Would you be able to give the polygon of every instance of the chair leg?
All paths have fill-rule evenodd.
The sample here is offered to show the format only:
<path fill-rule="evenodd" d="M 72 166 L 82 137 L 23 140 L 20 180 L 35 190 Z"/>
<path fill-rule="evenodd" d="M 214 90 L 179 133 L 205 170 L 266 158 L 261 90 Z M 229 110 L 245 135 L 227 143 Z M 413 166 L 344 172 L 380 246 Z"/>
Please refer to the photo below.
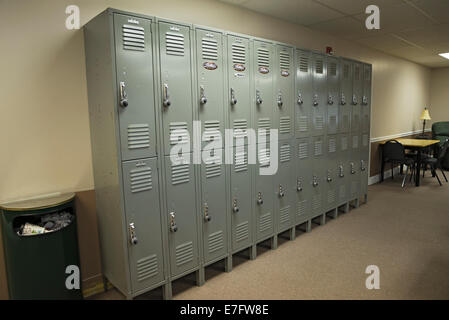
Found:
<path fill-rule="evenodd" d="M 438 175 L 437 174 L 435 169 L 433 170 L 434 172 L 433 173 L 435 177 L 436 177 L 438 181 L 440 186 L 442 186 L 442 184 L 440 180 Z"/>
<path fill-rule="evenodd" d="M 406 172 L 403 179 L 402 184 L 402 188 L 404 188 L 405 183 L 407 176 L 407 175 L 409 171 L 409 166 L 407 166 Z"/>
<path fill-rule="evenodd" d="M 393 161 L 391 164 L 391 168 L 392 180 L 394 180 L 394 172 L 393 167 L 394 169 L 393 165 Z"/>
<path fill-rule="evenodd" d="M 445 179 L 446 182 L 448 182 L 448 180 L 445 174 L 443 169 L 440 167 L 440 170 L 442 174 Z"/>

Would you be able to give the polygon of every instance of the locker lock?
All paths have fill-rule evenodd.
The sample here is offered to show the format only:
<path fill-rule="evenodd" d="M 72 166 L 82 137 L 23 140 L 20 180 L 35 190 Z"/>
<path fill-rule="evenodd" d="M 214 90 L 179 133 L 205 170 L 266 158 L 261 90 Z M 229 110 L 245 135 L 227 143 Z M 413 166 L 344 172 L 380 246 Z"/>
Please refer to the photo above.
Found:
<path fill-rule="evenodd" d="M 282 107 L 283 106 L 282 95 L 280 91 L 278 95 L 278 99 L 277 101 L 278 107 Z"/>
<path fill-rule="evenodd" d="M 279 197 L 281 197 L 281 198 L 285 196 L 285 192 L 282 186 L 283 185 L 279 185 Z"/>
<path fill-rule="evenodd" d="M 364 160 L 361 160 L 361 171 L 365 171 L 366 169 Z"/>
<path fill-rule="evenodd" d="M 354 163 L 352 163 L 350 164 L 351 168 L 351 174 L 355 174 L 356 172 L 354 168 Z"/>
<path fill-rule="evenodd" d="M 125 82 L 120 82 L 119 86 L 120 94 L 120 106 L 123 107 L 127 107 L 129 103 L 128 104 L 127 94 L 125 90 L 126 84 L 125 86 Z"/>
<path fill-rule="evenodd" d="M 178 230 L 175 219 L 175 214 L 176 213 L 172 212 L 168 215 L 170 215 L 170 231 L 172 232 L 176 232 Z"/>
<path fill-rule="evenodd" d="M 258 197 L 257 201 L 258 205 L 262 205 L 263 204 L 262 193 L 260 192 L 258 192 Z"/>
<path fill-rule="evenodd" d="M 319 185 L 318 180 L 316 176 L 313 176 L 313 182 L 312 183 L 313 187 L 317 187 Z"/>
<path fill-rule="evenodd" d="M 334 101 L 333 100 L 333 96 L 330 94 L 329 93 L 328 99 L 328 103 L 329 105 L 333 105 Z"/>
<path fill-rule="evenodd" d="M 205 104 L 207 103 L 207 99 L 205 95 L 205 94 L 204 90 L 205 92 L 204 86 L 200 86 L 200 104 L 204 105 Z"/>
<path fill-rule="evenodd" d="M 353 105 L 357 105 L 358 104 L 358 100 L 356 95 L 354 94 L 352 99 L 352 103 Z"/>
<path fill-rule="evenodd" d="M 233 88 L 231 88 L 231 102 L 230 100 L 231 105 L 236 105 L 237 103 L 237 99 L 235 97 L 235 92 Z"/>
<path fill-rule="evenodd" d="M 300 106 L 301 105 L 303 104 L 302 94 L 300 93 L 298 93 L 298 98 L 297 102 Z"/>
<path fill-rule="evenodd" d="M 332 182 L 333 178 L 332 180 L 331 173 L 331 172 L 332 171 L 328 170 L 327 175 L 327 182 L 330 182 L 328 183 Z"/>
<path fill-rule="evenodd" d="M 239 208 L 237 204 L 237 199 L 233 199 L 232 208 L 234 209 L 232 209 L 234 213 L 238 213 L 239 212 Z"/>
<path fill-rule="evenodd" d="M 341 103 L 340 101 L 341 105 L 346 105 L 346 98 L 344 94 L 342 92 L 341 97 Z"/>
<path fill-rule="evenodd" d="M 300 192 L 303 190 L 302 185 L 300 180 L 298 178 L 297 183 L 297 191 Z"/>
<path fill-rule="evenodd" d="M 138 243 L 138 239 L 137 239 L 135 227 L 134 223 L 130 223 L 129 225 L 129 229 L 130 241 L 132 245 L 136 245 Z"/>
<path fill-rule="evenodd" d="M 163 104 L 165 107 L 169 107 L 171 104 L 170 100 L 169 99 L 168 84 L 164 84 L 163 89 Z"/>
<path fill-rule="evenodd" d="M 314 106 L 318 106 L 319 102 L 318 101 L 318 94 L 314 94 L 313 99 L 313 104 Z"/>
<path fill-rule="evenodd" d="M 260 105 L 264 102 L 263 101 L 260 95 L 260 91 L 258 90 L 256 90 L 256 102 L 259 106 Z"/>
<path fill-rule="evenodd" d="M 339 177 L 343 178 L 344 176 L 344 170 L 343 165 L 340 165 L 339 168 Z"/>
<path fill-rule="evenodd" d="M 210 217 L 208 210 L 208 206 L 206 202 L 204 205 L 204 218 L 205 222 L 207 222 L 211 221 L 211 215 Z"/>
<path fill-rule="evenodd" d="M 362 100 L 362 104 L 364 105 L 368 105 L 368 101 L 367 96 L 363 96 Z"/>

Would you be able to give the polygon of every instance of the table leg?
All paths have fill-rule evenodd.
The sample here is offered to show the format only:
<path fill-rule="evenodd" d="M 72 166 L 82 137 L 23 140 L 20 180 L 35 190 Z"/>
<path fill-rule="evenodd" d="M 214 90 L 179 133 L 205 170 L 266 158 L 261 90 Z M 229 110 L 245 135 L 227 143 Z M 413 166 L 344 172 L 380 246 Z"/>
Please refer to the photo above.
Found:
<path fill-rule="evenodd" d="M 418 149 L 417 152 L 417 165 L 415 178 L 417 187 L 420 186 L 420 179 L 421 161 L 421 149 Z"/>
<path fill-rule="evenodd" d="M 384 180 L 384 172 L 385 162 L 383 157 L 382 156 L 381 165 L 380 182 L 383 182 Z"/>

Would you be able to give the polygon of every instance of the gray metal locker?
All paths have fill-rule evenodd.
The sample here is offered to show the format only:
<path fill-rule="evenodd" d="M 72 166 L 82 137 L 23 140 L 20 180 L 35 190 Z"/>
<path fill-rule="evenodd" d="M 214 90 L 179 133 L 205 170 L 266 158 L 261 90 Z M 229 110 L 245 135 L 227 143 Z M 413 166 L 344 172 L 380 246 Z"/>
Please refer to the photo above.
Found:
<path fill-rule="evenodd" d="M 248 162 L 248 146 L 243 146 L 241 147 L 233 147 L 233 155 L 234 159 L 230 172 L 230 182 L 231 196 L 230 200 L 231 228 L 231 235 L 232 253 L 234 253 L 251 246 L 253 242 L 253 226 L 252 211 L 253 205 L 251 189 L 251 183 L 252 179 L 251 172 L 251 168 Z"/>
<path fill-rule="evenodd" d="M 254 126 L 257 131 L 260 129 L 267 130 L 274 128 L 273 119 L 275 105 L 273 97 L 273 90 L 274 58 L 275 53 L 273 44 L 271 43 L 259 40 L 253 40 L 253 80 L 254 78 L 253 88 L 254 92 L 252 97 L 254 114 Z"/>
<path fill-rule="evenodd" d="M 352 63 L 348 60 L 339 58 L 340 62 L 339 68 L 340 70 L 340 85 L 339 108 L 339 133 L 346 133 L 350 132 L 351 128 L 351 116 L 352 106 L 351 102 L 352 96 Z"/>
<path fill-rule="evenodd" d="M 168 225 L 169 235 L 169 257 L 171 273 L 172 277 L 176 277 L 190 272 L 197 268 L 199 264 L 197 213 L 195 189 L 195 177 L 193 164 L 185 163 L 173 164 L 169 156 L 165 156 L 166 204 Z M 183 161 L 189 160 L 182 157 Z"/>
<path fill-rule="evenodd" d="M 344 204 L 348 201 L 350 188 L 349 186 L 350 166 L 350 155 L 349 134 L 345 133 L 337 135 L 338 160 L 337 162 L 338 166 L 337 181 L 337 185 L 338 193 L 337 191 L 338 201 L 338 207 Z"/>
<path fill-rule="evenodd" d="M 292 47 L 280 44 L 277 44 L 275 48 L 276 55 L 275 64 L 276 74 L 274 78 L 275 83 L 274 88 L 274 96 L 276 104 L 274 115 L 274 119 L 275 123 L 274 128 L 279 130 L 278 133 L 279 140 L 291 139 L 294 134 L 294 84 L 295 76 L 293 72 L 294 68 L 294 50 Z"/>
<path fill-rule="evenodd" d="M 251 56 L 249 39 L 236 35 L 228 34 L 227 37 L 227 55 L 228 89 L 227 98 L 228 104 L 224 106 L 229 112 L 229 116 L 230 128 L 234 130 L 240 130 L 240 133 L 235 132 L 235 138 L 241 136 L 245 137 L 245 131 L 249 128 L 253 128 L 252 121 L 252 109 L 250 86 L 251 69 L 250 58 Z M 245 138 L 245 145 L 247 142 L 247 138 Z"/>
<path fill-rule="evenodd" d="M 162 21 L 158 23 L 159 33 L 160 72 L 161 80 L 160 85 L 162 118 L 164 146 L 164 154 L 168 155 L 172 146 L 181 143 L 192 143 L 191 138 L 188 140 L 187 132 L 190 136 L 192 133 L 193 110 L 192 105 L 192 83 L 191 48 L 191 29 L 189 26 Z M 172 132 L 180 134 L 171 135 Z"/>
<path fill-rule="evenodd" d="M 122 160 L 136 159 L 156 156 L 156 138 L 153 80 L 151 20 L 134 18 L 116 13 L 114 19 L 117 84 L 119 91 L 119 107 L 120 135 Z"/>
<path fill-rule="evenodd" d="M 222 160 L 224 156 L 224 150 L 212 150 L 209 157 L 201 165 L 201 216 L 203 235 L 203 246 L 204 262 L 207 264 L 224 257 L 228 252 L 228 231 L 227 226 L 228 222 L 226 200 L 226 182 L 225 165 Z"/>
<path fill-rule="evenodd" d="M 339 114 L 339 88 L 340 84 L 339 69 L 339 62 L 338 58 L 328 56 L 326 66 L 327 64 L 327 134 L 336 134 L 338 130 Z"/>
<path fill-rule="evenodd" d="M 363 69 L 362 64 L 355 62 L 353 64 L 353 81 L 352 85 L 353 87 L 351 103 L 352 104 L 351 123 L 351 132 L 356 133 L 360 132 L 361 124 L 361 109 L 360 104 L 362 99 L 363 91 L 363 83 L 362 79 Z"/>
<path fill-rule="evenodd" d="M 324 184 L 326 172 L 326 164 L 324 156 L 325 154 L 325 140 L 323 136 L 312 137 L 312 150 L 313 154 L 312 171 L 312 178 L 310 182 L 312 189 L 311 201 L 312 217 L 318 216 L 324 213 L 325 209 L 323 193 L 325 185 Z"/>
<path fill-rule="evenodd" d="M 124 195 L 127 225 L 128 225 L 128 250 L 132 289 L 136 293 L 159 283 L 164 279 L 164 271 L 162 237 L 160 210 L 159 203 L 159 188 L 157 166 L 157 158 L 137 160 L 124 162 L 122 166 L 123 170 Z"/>
<path fill-rule="evenodd" d="M 296 138 L 308 137 L 311 133 L 312 125 L 312 115 L 311 115 L 313 104 L 312 106 L 313 96 L 313 68 L 311 52 L 309 51 L 297 49 L 296 52 L 296 70 L 295 93 L 295 134 Z"/>
<path fill-rule="evenodd" d="M 364 195 L 366 202 L 367 198 L 367 192 L 369 173 L 370 129 L 371 96 L 371 79 L 372 69 L 371 65 L 364 64 L 363 83 L 363 95 L 361 108 L 362 110 L 362 116 L 361 155 L 360 165 L 361 175 L 361 195 Z"/>
<path fill-rule="evenodd" d="M 277 172 L 274 179 L 274 191 L 276 196 L 275 205 L 277 233 L 283 232 L 295 225 L 295 216 L 296 180 L 296 176 L 291 172 L 295 172 L 295 166 L 296 166 L 294 154 L 294 147 L 291 140 L 279 142 L 279 149 L 278 153 L 279 157 L 279 163 Z"/>
<path fill-rule="evenodd" d="M 312 103 L 312 115 L 313 119 L 312 136 L 320 136 L 326 134 L 326 119 L 327 99 L 326 76 L 326 65 L 325 56 L 317 53 L 312 53 L 313 61 L 313 95 L 311 103 Z"/>
<path fill-rule="evenodd" d="M 351 149 L 350 154 L 349 168 L 350 176 L 350 187 L 349 200 L 354 200 L 359 198 L 360 192 L 360 143 L 361 145 L 360 133 L 352 133 L 350 136 L 350 145 Z"/>
<path fill-rule="evenodd" d="M 337 139 L 337 135 L 327 135 L 326 142 L 326 167 L 327 167 L 325 179 L 326 180 L 325 185 L 324 199 L 325 201 L 325 212 L 336 208 L 338 199 L 337 195 L 338 177 L 338 157 L 337 146 L 338 144 Z"/>
<path fill-rule="evenodd" d="M 224 86 L 225 66 L 223 43 L 223 34 L 219 32 L 200 28 L 195 29 L 196 39 L 197 73 L 196 71 L 197 81 L 197 101 L 196 106 L 198 114 L 198 118 L 201 122 L 201 133 L 207 135 L 202 140 L 203 146 L 214 139 L 217 131 L 224 137 L 225 118 L 224 113 Z M 222 147 L 224 142 L 222 137 Z"/>
<path fill-rule="evenodd" d="M 311 204 L 312 191 L 313 186 L 309 184 L 312 179 L 313 175 L 310 169 L 312 165 L 312 145 L 310 141 L 311 138 L 301 138 L 296 140 L 296 210 L 296 224 L 298 225 L 310 219 L 311 215 Z"/>

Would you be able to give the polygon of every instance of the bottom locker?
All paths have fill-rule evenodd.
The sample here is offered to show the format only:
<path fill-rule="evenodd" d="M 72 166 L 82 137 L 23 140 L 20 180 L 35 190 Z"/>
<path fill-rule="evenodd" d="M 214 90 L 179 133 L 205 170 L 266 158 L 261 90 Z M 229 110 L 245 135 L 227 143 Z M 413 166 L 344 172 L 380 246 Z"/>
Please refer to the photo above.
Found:
<path fill-rule="evenodd" d="M 338 182 L 337 178 L 338 174 L 337 149 L 337 135 L 328 135 L 326 143 L 326 154 L 327 152 L 326 161 L 327 166 L 325 189 L 325 212 L 337 208 L 337 188 Z"/>
<path fill-rule="evenodd" d="M 354 200 L 359 198 L 360 194 L 360 165 L 359 167 L 360 159 L 360 136 L 357 134 L 351 134 L 351 145 L 349 169 L 350 169 L 350 189 L 349 200 Z"/>
<path fill-rule="evenodd" d="M 301 224 L 311 218 L 311 202 L 310 200 L 312 195 L 311 191 L 312 187 L 309 182 L 312 181 L 312 172 L 310 169 L 312 164 L 311 159 L 311 147 L 310 138 L 304 138 L 300 139 L 296 139 L 296 217 L 295 221 L 296 225 Z"/>
<path fill-rule="evenodd" d="M 128 253 L 131 277 L 131 285 L 133 294 L 159 284 L 164 278 L 164 271 L 162 238 L 160 209 L 159 204 L 159 188 L 157 166 L 157 158 L 132 161 L 127 161 L 122 164 L 123 173 L 125 206 L 126 215 L 128 230 Z"/>
<path fill-rule="evenodd" d="M 312 174 L 312 178 L 310 182 L 312 191 L 311 200 L 312 218 L 316 217 L 323 214 L 325 210 L 323 194 L 324 185 L 326 170 L 326 165 L 324 157 L 325 142 L 323 136 L 322 136 L 312 138 L 313 144 L 313 153 Z"/>
<path fill-rule="evenodd" d="M 360 194 L 361 196 L 365 196 L 365 201 L 367 195 L 368 189 L 369 167 L 369 135 L 368 133 L 364 133 L 361 138 L 362 138 L 361 150 L 360 154 L 361 158 L 360 163 L 360 173 L 361 177 L 360 184 Z"/>
<path fill-rule="evenodd" d="M 194 169 L 193 164 L 184 162 L 190 160 L 182 157 L 183 162 L 179 164 L 173 164 L 169 156 L 165 156 L 166 184 L 166 197 L 169 233 L 168 237 L 169 241 L 169 255 L 171 274 L 174 277 L 184 274 L 198 267 L 199 263 L 197 212 L 196 205 Z"/>
<path fill-rule="evenodd" d="M 340 206 L 348 202 L 349 196 L 349 179 L 350 171 L 349 158 L 350 154 L 349 145 L 349 134 L 339 134 L 337 143 L 338 151 L 338 158 L 337 162 L 338 166 L 337 188 L 338 204 Z"/>

